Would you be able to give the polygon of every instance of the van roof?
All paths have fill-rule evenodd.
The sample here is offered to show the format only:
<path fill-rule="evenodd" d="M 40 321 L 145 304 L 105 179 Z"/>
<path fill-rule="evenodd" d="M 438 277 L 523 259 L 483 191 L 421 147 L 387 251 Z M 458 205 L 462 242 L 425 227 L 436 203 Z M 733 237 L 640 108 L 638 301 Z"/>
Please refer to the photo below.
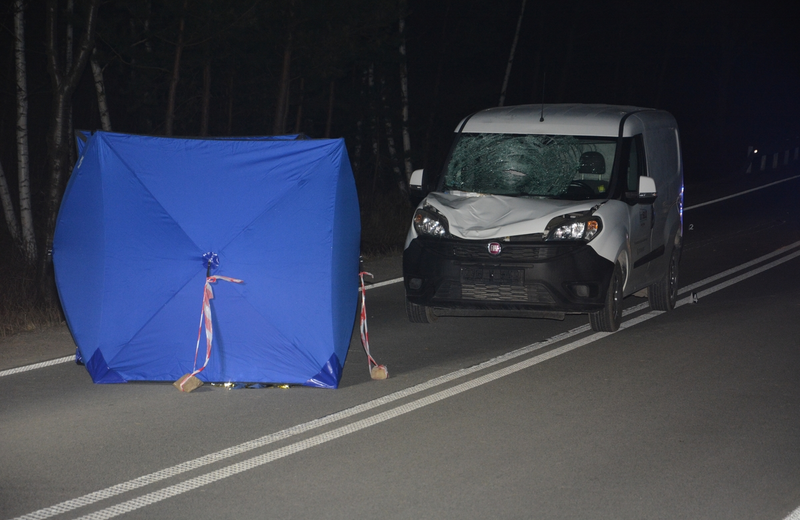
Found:
<path fill-rule="evenodd" d="M 630 106 L 595 104 L 538 104 L 491 108 L 480 111 L 462 120 L 456 128 L 456 132 L 473 133 L 502 133 L 591 136 L 616 137 L 619 133 L 620 122 L 626 114 L 637 112 L 626 124 L 625 135 L 633 135 L 642 131 L 642 126 L 645 120 L 651 120 L 659 126 L 674 119 L 666 112 L 653 109 Z"/>

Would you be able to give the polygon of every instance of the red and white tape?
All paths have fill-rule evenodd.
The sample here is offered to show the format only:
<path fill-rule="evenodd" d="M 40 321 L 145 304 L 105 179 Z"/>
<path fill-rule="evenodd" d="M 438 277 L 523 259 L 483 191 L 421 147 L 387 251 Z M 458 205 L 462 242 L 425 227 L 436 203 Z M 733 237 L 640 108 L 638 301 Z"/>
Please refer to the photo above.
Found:
<path fill-rule="evenodd" d="M 243 283 L 243 280 L 218 275 L 216 276 L 208 276 L 205 283 L 203 303 L 201 313 L 193 368 L 193 372 L 189 376 L 184 378 L 180 385 L 181 391 L 186 382 L 193 376 L 200 373 L 205 369 L 209 362 L 211 352 L 213 336 L 213 332 L 210 303 L 210 300 L 214 298 L 213 290 L 211 284 L 219 280 L 235 283 Z M 197 369 L 197 359 L 199 351 L 199 347 L 204 321 L 205 323 L 206 347 L 207 345 L 205 362 L 201 368 Z"/>
<path fill-rule="evenodd" d="M 388 377 L 388 370 L 385 365 L 379 365 L 371 355 L 370 351 L 366 309 L 364 276 L 367 275 L 373 277 L 372 273 L 364 272 L 360 272 L 361 296 L 360 331 L 361 341 L 368 360 L 368 368 L 373 379 L 384 379 Z"/>

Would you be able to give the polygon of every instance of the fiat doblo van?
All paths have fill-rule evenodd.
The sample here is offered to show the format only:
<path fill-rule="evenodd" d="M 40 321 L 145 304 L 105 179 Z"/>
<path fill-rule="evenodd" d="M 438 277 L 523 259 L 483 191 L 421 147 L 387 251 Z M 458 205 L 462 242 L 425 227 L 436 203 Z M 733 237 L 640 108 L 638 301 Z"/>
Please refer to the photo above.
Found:
<path fill-rule="evenodd" d="M 450 152 L 440 172 L 414 171 L 410 185 L 423 198 L 415 210 L 405 246 L 402 265 L 409 321 L 429 324 L 439 316 L 495 315 L 563 319 L 565 314 L 587 313 L 594 331 L 617 331 L 621 322 L 623 298 L 635 293 L 647 296 L 652 309 L 668 311 L 675 306 L 682 239 L 683 169 L 676 120 L 666 111 L 628 106 L 561 104 L 491 108 L 476 113 L 459 122 Z M 422 191 L 431 177 L 439 180 L 431 192 Z"/>

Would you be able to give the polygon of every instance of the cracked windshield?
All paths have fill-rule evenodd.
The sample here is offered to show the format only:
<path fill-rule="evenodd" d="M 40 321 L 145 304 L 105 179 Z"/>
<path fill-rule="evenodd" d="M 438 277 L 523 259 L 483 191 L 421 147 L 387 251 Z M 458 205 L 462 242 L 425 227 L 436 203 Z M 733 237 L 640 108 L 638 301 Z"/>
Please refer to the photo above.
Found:
<path fill-rule="evenodd" d="M 517 196 L 526 196 L 575 200 L 607 198 L 617 140 L 610 138 L 513 134 L 462 134 L 454 149 L 445 171 L 444 191 L 452 193 Z"/>

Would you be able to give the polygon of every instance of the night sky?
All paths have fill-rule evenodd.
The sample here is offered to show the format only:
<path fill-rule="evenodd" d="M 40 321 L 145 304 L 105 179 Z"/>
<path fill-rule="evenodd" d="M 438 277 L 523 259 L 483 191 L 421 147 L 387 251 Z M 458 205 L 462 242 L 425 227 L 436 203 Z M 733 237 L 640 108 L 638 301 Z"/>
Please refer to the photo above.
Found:
<path fill-rule="evenodd" d="M 685 150 L 687 177 L 722 176 L 741 165 L 749 146 L 780 147 L 786 139 L 798 140 L 800 107 L 800 61 L 797 54 L 798 45 L 797 8 L 791 3 L 740 1 L 687 1 L 659 2 L 566 0 L 558 2 L 527 2 L 505 104 L 572 102 L 626 104 L 666 109 L 678 118 Z M 412 98 L 423 104 L 425 113 L 434 109 L 441 124 L 457 122 L 460 116 L 497 103 L 522 1 L 489 2 L 479 1 L 413 2 L 409 23 L 414 34 L 409 43 L 409 60 L 417 65 L 417 76 L 412 76 Z M 443 70 L 440 86 L 434 87 L 439 59 Z"/>
<path fill-rule="evenodd" d="M 208 135 L 262 135 L 272 133 L 281 64 L 288 27 L 296 27 L 287 133 L 297 130 L 312 137 L 324 136 L 331 81 L 336 84 L 332 136 L 346 138 L 360 186 L 394 186 L 385 143 L 379 162 L 354 153 L 369 149 L 368 140 L 389 131 L 371 120 L 391 118 L 396 145 L 400 150 L 401 109 L 399 87 L 398 19 L 405 14 L 408 64 L 411 149 L 413 167 L 431 167 L 448 149 L 453 127 L 467 114 L 497 104 L 523 0 L 347 0 L 200 0 L 189 3 L 186 40 L 177 92 L 175 135 L 198 135 L 204 61 L 211 60 L 211 118 Z M 546 2 L 527 0 L 505 104 L 573 102 L 623 104 L 666 109 L 676 115 L 682 135 L 687 181 L 717 178 L 743 171 L 748 145 L 771 150 L 798 143 L 800 112 L 800 69 L 796 4 L 791 2 L 740 0 L 645 2 L 631 0 Z M 97 34 L 98 59 L 103 67 L 114 131 L 161 135 L 182 0 L 118 1 L 101 2 Z M 45 67 L 43 0 L 29 0 L 26 29 L 33 182 L 45 168 L 44 138 L 49 122 L 51 83 Z M 14 141 L 15 113 L 12 9 L 2 11 L 0 82 L 0 159 L 13 186 L 15 168 Z M 73 100 L 75 128 L 92 130 L 100 125 L 91 76 L 87 70 Z M 367 89 L 364 82 L 368 68 L 373 67 L 377 86 Z M 374 182 L 380 171 L 389 182 Z M 293 1 L 296 9 L 293 19 L 288 14 Z"/>

